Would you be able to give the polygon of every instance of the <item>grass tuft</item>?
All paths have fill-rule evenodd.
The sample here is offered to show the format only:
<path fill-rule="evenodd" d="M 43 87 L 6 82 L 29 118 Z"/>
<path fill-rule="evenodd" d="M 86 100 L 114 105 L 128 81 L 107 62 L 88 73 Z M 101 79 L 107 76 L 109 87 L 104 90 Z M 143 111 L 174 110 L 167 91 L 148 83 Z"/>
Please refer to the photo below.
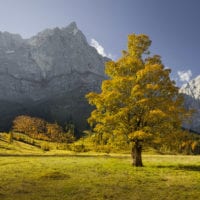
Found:
<path fill-rule="evenodd" d="M 56 172 L 51 172 L 46 174 L 42 176 L 41 175 L 41 179 L 57 180 L 59 180 L 69 179 L 71 177 L 69 175 L 65 174 L 55 171 Z"/>

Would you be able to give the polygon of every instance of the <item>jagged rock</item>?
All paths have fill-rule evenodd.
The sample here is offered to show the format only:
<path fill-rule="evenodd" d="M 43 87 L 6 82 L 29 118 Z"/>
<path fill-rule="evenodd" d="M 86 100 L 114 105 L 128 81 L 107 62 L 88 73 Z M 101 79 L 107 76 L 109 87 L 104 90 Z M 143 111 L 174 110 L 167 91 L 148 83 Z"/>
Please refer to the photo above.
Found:
<path fill-rule="evenodd" d="M 194 109 L 195 111 L 195 113 L 194 113 L 190 123 L 186 123 L 184 124 L 185 128 L 189 129 L 198 133 L 200 133 L 200 76 L 197 76 L 197 77 L 186 84 L 183 85 L 180 89 L 180 93 L 183 93 L 185 98 L 185 107 L 190 109 Z"/>
<path fill-rule="evenodd" d="M 104 71 L 104 63 L 110 59 L 103 57 L 97 53 L 96 49 L 88 44 L 86 39 L 82 32 L 77 27 L 76 23 L 72 22 L 69 26 L 62 28 L 47 29 L 39 33 L 35 36 L 29 39 L 22 39 L 21 36 L 12 34 L 5 32 L 0 32 L 0 121 L 0 129 L 10 128 L 13 118 L 20 114 L 28 114 L 41 117 L 51 121 L 56 121 L 63 125 L 69 121 L 74 122 L 78 130 L 84 130 L 87 126 L 86 119 L 89 115 L 91 109 L 83 96 L 90 91 L 99 91 L 101 82 L 105 78 Z"/>

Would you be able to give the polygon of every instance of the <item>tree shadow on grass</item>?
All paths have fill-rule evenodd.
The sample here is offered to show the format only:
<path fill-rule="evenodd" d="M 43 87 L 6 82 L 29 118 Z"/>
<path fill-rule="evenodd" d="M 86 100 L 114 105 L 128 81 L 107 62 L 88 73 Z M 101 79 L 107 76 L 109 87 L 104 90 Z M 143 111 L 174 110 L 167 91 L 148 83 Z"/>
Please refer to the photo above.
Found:
<path fill-rule="evenodd" d="M 181 165 L 159 165 L 155 167 L 158 168 L 165 168 L 177 170 L 181 170 L 194 171 L 200 171 L 200 165 L 185 165 L 179 164 Z"/>
<path fill-rule="evenodd" d="M 179 170 L 183 170 L 194 171 L 200 171 L 200 165 L 178 165 L 175 169 Z"/>

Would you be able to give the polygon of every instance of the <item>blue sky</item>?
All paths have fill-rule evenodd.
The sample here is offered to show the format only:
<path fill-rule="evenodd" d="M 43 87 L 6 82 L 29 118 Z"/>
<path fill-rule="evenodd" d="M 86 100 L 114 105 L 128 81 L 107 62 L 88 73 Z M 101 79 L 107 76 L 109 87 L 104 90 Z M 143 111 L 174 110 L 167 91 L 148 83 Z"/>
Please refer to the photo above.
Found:
<path fill-rule="evenodd" d="M 200 0 L 0 0 L 0 31 L 6 31 L 20 34 L 25 38 L 30 37 L 46 28 L 65 27 L 74 20 L 87 38 L 89 43 L 91 43 L 101 50 L 104 55 L 108 55 L 115 59 L 120 58 L 122 49 L 126 49 L 127 39 L 127 35 L 133 33 L 143 33 L 148 35 L 153 42 L 150 49 L 153 54 L 161 55 L 164 65 L 172 69 L 172 78 L 176 80 L 179 86 L 185 81 L 200 75 Z"/>

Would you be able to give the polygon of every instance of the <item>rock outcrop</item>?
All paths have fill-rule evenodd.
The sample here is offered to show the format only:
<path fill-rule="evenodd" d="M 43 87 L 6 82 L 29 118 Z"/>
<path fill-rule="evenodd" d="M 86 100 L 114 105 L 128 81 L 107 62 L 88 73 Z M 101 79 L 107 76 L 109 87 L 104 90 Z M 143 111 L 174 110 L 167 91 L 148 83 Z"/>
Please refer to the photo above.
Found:
<path fill-rule="evenodd" d="M 91 91 L 99 91 L 102 79 L 105 79 L 104 70 L 104 63 L 110 59 L 103 57 L 97 53 L 96 49 L 88 44 L 86 39 L 82 32 L 77 27 L 75 21 L 68 26 L 64 28 L 47 29 L 39 33 L 35 36 L 29 39 L 23 39 L 20 35 L 12 34 L 5 32 L 0 32 L 0 130 L 10 128 L 14 117 L 21 114 L 26 114 L 41 117 L 49 121 L 56 121 L 63 126 L 70 121 L 75 124 L 76 128 L 80 131 L 84 130 L 87 125 L 86 120 L 90 113 L 91 109 L 85 99 L 85 94 Z"/>
<path fill-rule="evenodd" d="M 183 85 L 180 90 L 180 93 L 183 93 L 185 98 L 185 104 L 186 108 L 193 109 L 195 110 L 195 113 L 194 113 L 190 123 L 188 123 L 184 124 L 185 128 L 189 129 L 198 133 L 200 133 L 200 76 L 197 76 L 197 77 L 186 84 Z"/>

